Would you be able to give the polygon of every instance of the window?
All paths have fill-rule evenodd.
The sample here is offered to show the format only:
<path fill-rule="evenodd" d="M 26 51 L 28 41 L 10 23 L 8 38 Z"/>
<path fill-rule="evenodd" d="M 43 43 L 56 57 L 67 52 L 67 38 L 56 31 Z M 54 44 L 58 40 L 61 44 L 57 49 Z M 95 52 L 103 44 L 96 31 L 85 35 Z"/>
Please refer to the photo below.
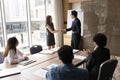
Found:
<path fill-rule="evenodd" d="M 2 48 L 4 49 L 6 41 L 8 40 L 5 40 L 11 37 L 16 37 L 18 39 L 19 43 L 19 44 L 18 48 L 24 51 L 23 49 L 27 49 L 28 52 L 29 47 L 31 44 L 34 45 L 39 44 L 43 46 L 44 48 L 46 45 L 46 31 L 45 24 L 46 14 L 51 12 L 50 9 L 51 11 L 50 3 L 51 5 L 51 0 L 2 0 L 1 2 L 3 3 L 0 3 L 4 5 L 2 5 L 2 9 L 0 5 L 0 49 Z M 1 16 L 1 12 L 6 16 L 2 16 L 2 19 Z M 30 8 L 30 12 L 29 13 L 29 8 Z M 29 17 L 28 13 L 29 14 L 31 15 Z M 4 24 L 4 25 L 1 24 L 5 23 Z M 31 25 L 30 26 L 30 27 L 27 26 Z M 28 3 L 26 2 L 28 1 Z M 5 21 L 4 19 L 5 17 Z M 5 35 L 5 39 L 4 37 Z M 29 5 L 31 6 L 28 6 Z M 48 5 L 50 6 L 47 6 Z M 29 19 L 31 20 L 28 20 Z M 2 22 L 3 21 L 5 22 Z"/>
<path fill-rule="evenodd" d="M 53 10 L 52 6 L 53 8 L 51 0 L 46 0 L 46 11 L 47 15 L 52 15 L 52 8 Z"/>
<path fill-rule="evenodd" d="M 26 0 L 4 0 L 5 6 L 5 10 L 6 22 L 7 40 L 10 36 L 11 37 L 15 36 L 18 40 L 19 41 L 19 45 L 18 47 L 20 48 L 27 47 L 29 46 L 28 33 L 27 19 L 26 4 Z"/>
<path fill-rule="evenodd" d="M 32 0 L 35 1 L 35 6 L 38 7 L 43 5 L 44 7 L 44 1 L 46 0 Z"/>
<path fill-rule="evenodd" d="M 32 36 L 32 45 L 34 45 L 38 44 L 44 46 L 42 47 L 46 46 L 46 35 L 45 20 L 45 15 L 46 17 L 45 12 L 45 7 L 44 0 L 30 0 L 30 13 L 31 13 L 33 17 L 31 17 L 31 22 Z M 37 3 L 40 3 L 41 1 L 42 3 L 36 6 Z"/>
<path fill-rule="evenodd" d="M 0 5 L 0 50 L 2 50 L 4 46 L 4 41 L 3 32 L 2 23 L 2 22 L 1 18 L 2 20 L 1 15 L 1 3 Z"/>

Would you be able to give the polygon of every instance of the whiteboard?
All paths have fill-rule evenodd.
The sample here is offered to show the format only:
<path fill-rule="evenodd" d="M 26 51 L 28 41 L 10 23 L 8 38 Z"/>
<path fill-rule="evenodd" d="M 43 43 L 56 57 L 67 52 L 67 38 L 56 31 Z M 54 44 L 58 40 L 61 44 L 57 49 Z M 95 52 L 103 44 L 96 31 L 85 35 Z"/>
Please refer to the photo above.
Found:
<path fill-rule="evenodd" d="M 81 23 L 81 36 L 83 36 L 83 25 L 84 17 L 84 13 L 81 9 L 77 9 L 79 10 L 76 10 L 78 14 L 77 16 L 79 19 Z M 73 10 L 68 10 L 67 19 L 67 28 L 70 28 L 72 24 L 72 20 L 73 21 L 71 17 L 71 11 Z M 72 33 L 71 32 L 67 32 L 67 35 L 71 35 Z"/>

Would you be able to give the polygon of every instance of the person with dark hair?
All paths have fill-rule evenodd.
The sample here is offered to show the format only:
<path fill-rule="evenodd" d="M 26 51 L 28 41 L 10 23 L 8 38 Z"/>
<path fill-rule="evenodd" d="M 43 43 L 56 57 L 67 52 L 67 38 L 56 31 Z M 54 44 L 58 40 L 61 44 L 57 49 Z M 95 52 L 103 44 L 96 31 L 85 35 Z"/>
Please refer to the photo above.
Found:
<path fill-rule="evenodd" d="M 46 18 L 46 25 L 45 26 L 47 30 L 47 43 L 48 49 L 51 49 L 55 47 L 55 42 L 54 33 L 60 32 L 62 30 L 56 30 L 54 29 L 54 25 L 52 21 L 52 18 L 49 14 Z"/>
<path fill-rule="evenodd" d="M 89 55 L 85 61 L 86 63 L 86 68 L 88 69 L 89 75 L 89 80 L 97 80 L 99 69 L 99 68 L 102 62 L 103 63 L 105 61 L 110 59 L 110 53 L 109 49 L 105 48 L 107 42 L 107 38 L 104 34 L 100 33 L 96 34 L 93 38 L 94 46 L 94 50 L 91 54 L 90 51 L 91 50 L 85 50 L 83 51 L 84 53 Z"/>
<path fill-rule="evenodd" d="M 72 12 L 71 10 L 71 17 L 73 20 L 71 27 L 66 29 L 63 29 L 64 32 L 69 31 L 73 30 L 72 31 L 72 36 L 71 43 L 71 47 L 74 49 L 79 49 L 80 42 L 81 36 L 81 23 L 79 19 L 77 17 L 78 14 L 77 11 L 73 10 Z"/>
<path fill-rule="evenodd" d="M 85 69 L 78 68 L 76 67 L 72 64 L 72 60 L 74 59 L 73 51 L 72 47 L 66 45 L 62 46 L 58 51 L 58 54 L 59 58 L 63 63 L 64 64 L 58 67 L 55 67 L 49 70 L 46 75 L 46 80 L 88 80 L 88 71 Z"/>
<path fill-rule="evenodd" d="M 17 47 L 19 43 L 16 37 L 12 37 L 8 39 L 7 44 L 7 45 L 3 54 L 4 58 L 5 56 L 5 61 L 3 62 L 7 63 L 6 62 L 10 64 L 15 64 L 25 60 L 28 60 L 28 57 L 24 56 L 23 57 L 23 53 L 19 51 L 16 47 Z"/>

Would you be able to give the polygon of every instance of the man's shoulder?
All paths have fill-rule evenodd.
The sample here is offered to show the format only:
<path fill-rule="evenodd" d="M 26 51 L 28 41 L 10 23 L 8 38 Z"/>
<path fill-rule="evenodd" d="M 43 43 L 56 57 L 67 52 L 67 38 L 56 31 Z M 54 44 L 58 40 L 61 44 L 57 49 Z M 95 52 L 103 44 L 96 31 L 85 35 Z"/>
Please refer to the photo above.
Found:
<path fill-rule="evenodd" d="M 74 67 L 70 69 L 63 67 L 56 67 L 51 69 L 49 74 L 50 74 L 53 79 L 54 77 L 54 80 L 58 79 L 59 77 L 60 79 L 60 80 L 64 79 L 69 80 L 73 80 L 71 77 L 71 75 L 75 77 L 75 79 L 78 79 L 76 80 L 84 78 L 82 79 L 87 80 L 89 79 L 87 79 L 88 77 L 88 71 L 86 69 L 80 68 L 76 68 Z M 67 75 L 66 76 L 66 77 L 63 76 Z"/>
<path fill-rule="evenodd" d="M 75 21 L 80 22 L 80 19 L 78 18 L 76 18 Z"/>
<path fill-rule="evenodd" d="M 79 68 L 78 67 L 78 71 L 81 73 L 88 73 L 88 70 L 87 69 Z"/>
<path fill-rule="evenodd" d="M 56 73 L 62 68 L 60 67 L 54 67 L 55 68 L 51 68 L 49 71 L 52 73 Z"/>
<path fill-rule="evenodd" d="M 74 22 L 77 23 L 81 24 L 79 23 L 81 23 L 79 19 L 77 17 Z"/>
<path fill-rule="evenodd" d="M 101 47 L 97 48 L 94 52 L 95 53 L 107 52 L 109 52 L 109 49 L 107 48 L 102 48 Z"/>

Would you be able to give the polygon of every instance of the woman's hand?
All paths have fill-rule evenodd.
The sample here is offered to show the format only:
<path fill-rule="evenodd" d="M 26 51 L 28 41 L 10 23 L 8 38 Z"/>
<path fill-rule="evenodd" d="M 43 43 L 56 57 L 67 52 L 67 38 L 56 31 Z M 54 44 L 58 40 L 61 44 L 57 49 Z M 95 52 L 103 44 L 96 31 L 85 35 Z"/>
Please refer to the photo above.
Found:
<path fill-rule="evenodd" d="M 29 59 L 26 55 L 25 60 L 29 60 Z"/>
<path fill-rule="evenodd" d="M 66 29 L 61 29 L 61 32 L 65 33 L 66 31 Z"/>

